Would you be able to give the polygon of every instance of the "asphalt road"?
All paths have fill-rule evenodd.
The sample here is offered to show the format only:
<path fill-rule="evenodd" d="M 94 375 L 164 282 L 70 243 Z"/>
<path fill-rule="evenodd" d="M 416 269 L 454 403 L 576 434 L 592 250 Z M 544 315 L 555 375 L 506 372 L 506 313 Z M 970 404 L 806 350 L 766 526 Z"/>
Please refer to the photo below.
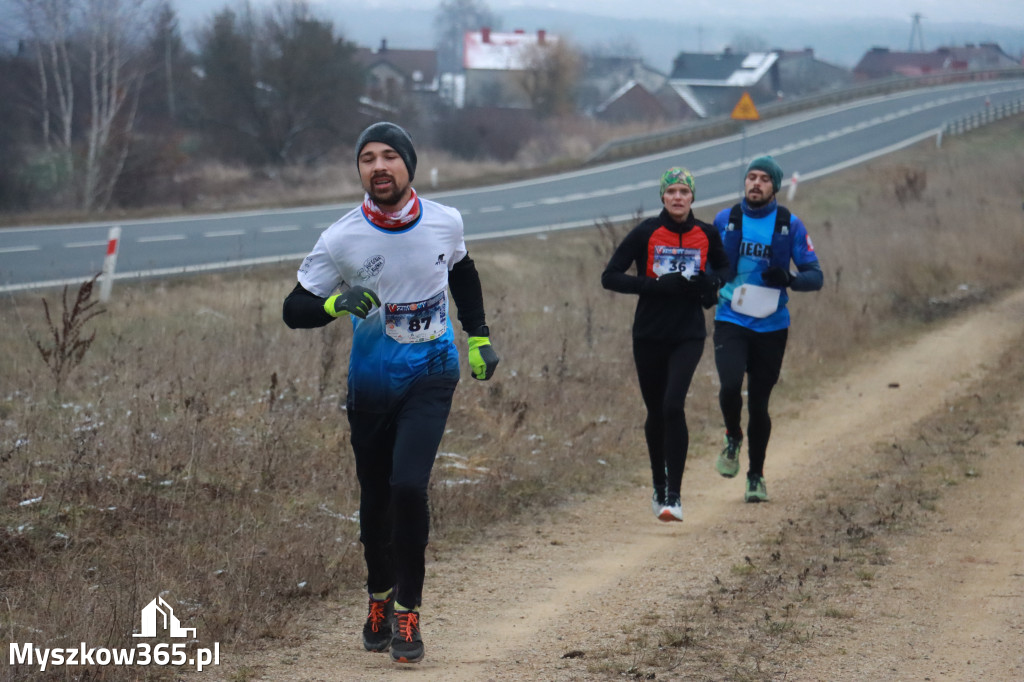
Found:
<path fill-rule="evenodd" d="M 477 189 L 434 193 L 420 189 L 425 196 L 456 207 L 463 215 L 468 241 L 590 226 L 603 219 L 628 220 L 640 212 L 650 215 L 661 209 L 656 187 L 661 173 L 672 165 L 684 165 L 697 176 L 696 208 L 739 198 L 744 165 L 756 154 L 771 153 L 785 169 L 787 186 L 794 171 L 806 181 L 891 152 L 933 136 L 948 122 L 1024 96 L 1024 80 L 961 84 L 907 92 L 747 125 L 743 134 L 627 161 L 547 177 Z M 314 244 L 320 232 L 355 205 L 347 204 L 296 209 L 248 212 L 121 222 L 116 279 L 174 275 L 275 262 L 300 262 Z M 78 283 L 102 270 L 111 223 L 0 228 L 0 293 Z"/>

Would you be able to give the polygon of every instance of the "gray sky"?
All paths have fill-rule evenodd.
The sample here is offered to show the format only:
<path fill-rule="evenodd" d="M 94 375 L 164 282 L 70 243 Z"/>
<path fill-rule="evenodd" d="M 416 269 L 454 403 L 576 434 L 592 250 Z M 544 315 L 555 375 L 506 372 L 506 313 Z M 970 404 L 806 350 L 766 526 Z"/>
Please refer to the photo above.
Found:
<path fill-rule="evenodd" d="M 679 51 L 717 52 L 743 38 L 755 38 L 776 49 L 814 49 L 817 58 L 851 69 L 870 48 L 879 46 L 897 50 L 910 49 L 910 39 L 921 37 L 924 50 L 981 42 L 997 42 L 1012 58 L 1024 57 L 1024 0 L 772 0 L 764 3 L 747 0 L 481 0 L 502 21 L 501 29 L 545 30 L 566 37 L 583 49 L 605 46 L 631 48 L 651 66 L 667 73 Z M 423 49 L 436 45 L 433 19 L 441 0 L 308 0 L 316 13 L 333 21 L 342 35 L 360 45 L 375 47 L 385 39 L 392 48 Z M 210 18 L 216 12 L 245 0 L 172 0 L 186 29 Z M 287 0 L 249 0 L 256 9 Z M 922 14 L 921 33 L 912 32 L 912 15 Z"/>
<path fill-rule="evenodd" d="M 882 18 L 905 19 L 909 27 L 913 13 L 921 13 L 925 21 L 990 23 L 1024 28 L 1024 0 L 847 0 L 843 2 L 832 0 L 774 0 L 758 3 L 747 0 L 576 0 L 484 0 L 487 7 L 500 14 L 503 9 L 538 7 L 626 18 L 658 18 L 677 23 L 686 22 L 689 16 L 699 20 L 709 17 L 741 20 L 745 17 L 769 15 L 811 20 L 874 19 Z M 312 0 L 313 4 L 333 9 L 355 6 L 393 9 L 397 4 L 412 9 L 435 9 L 439 0 L 403 0 L 400 4 L 390 0 Z"/>

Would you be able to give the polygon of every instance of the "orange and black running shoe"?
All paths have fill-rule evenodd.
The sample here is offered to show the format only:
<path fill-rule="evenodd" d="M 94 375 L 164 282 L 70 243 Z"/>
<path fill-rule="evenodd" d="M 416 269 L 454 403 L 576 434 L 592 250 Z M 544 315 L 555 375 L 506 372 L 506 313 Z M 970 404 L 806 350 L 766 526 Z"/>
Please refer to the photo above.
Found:
<path fill-rule="evenodd" d="M 424 648 L 420 631 L 419 616 L 418 612 L 413 610 L 397 610 L 394 612 L 395 630 L 391 642 L 391 657 L 395 662 L 410 663 L 420 662 L 424 655 Z"/>
<path fill-rule="evenodd" d="M 368 614 L 363 629 L 363 642 L 365 650 L 373 652 L 386 652 L 391 644 L 393 632 L 393 620 L 394 604 L 393 597 L 389 597 L 383 600 L 377 600 L 370 596 Z"/>

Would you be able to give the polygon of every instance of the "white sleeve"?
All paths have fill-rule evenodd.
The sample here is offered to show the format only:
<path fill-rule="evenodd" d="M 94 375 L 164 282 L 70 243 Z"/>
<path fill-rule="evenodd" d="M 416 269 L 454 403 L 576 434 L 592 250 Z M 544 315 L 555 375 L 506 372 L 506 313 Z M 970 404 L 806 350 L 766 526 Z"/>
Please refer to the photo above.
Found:
<path fill-rule="evenodd" d="M 343 282 L 341 272 L 328 250 L 322 234 L 312 251 L 303 261 L 297 272 L 297 280 L 305 289 L 318 296 L 326 298 L 332 294 Z"/>

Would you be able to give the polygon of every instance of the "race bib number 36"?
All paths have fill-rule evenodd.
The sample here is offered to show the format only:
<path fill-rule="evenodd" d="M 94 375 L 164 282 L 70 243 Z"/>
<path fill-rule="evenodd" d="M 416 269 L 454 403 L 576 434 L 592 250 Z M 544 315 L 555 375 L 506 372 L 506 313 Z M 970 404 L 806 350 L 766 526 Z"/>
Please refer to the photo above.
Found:
<path fill-rule="evenodd" d="M 660 276 L 674 272 L 680 272 L 688 279 L 693 277 L 700 270 L 701 262 L 701 253 L 699 249 L 658 245 L 655 248 L 652 268 L 655 275 Z"/>
<path fill-rule="evenodd" d="M 417 343 L 429 341 L 439 338 L 447 331 L 448 316 L 447 309 L 447 293 L 443 290 L 425 301 L 409 303 L 384 303 L 385 327 L 387 335 L 400 343 Z"/>

